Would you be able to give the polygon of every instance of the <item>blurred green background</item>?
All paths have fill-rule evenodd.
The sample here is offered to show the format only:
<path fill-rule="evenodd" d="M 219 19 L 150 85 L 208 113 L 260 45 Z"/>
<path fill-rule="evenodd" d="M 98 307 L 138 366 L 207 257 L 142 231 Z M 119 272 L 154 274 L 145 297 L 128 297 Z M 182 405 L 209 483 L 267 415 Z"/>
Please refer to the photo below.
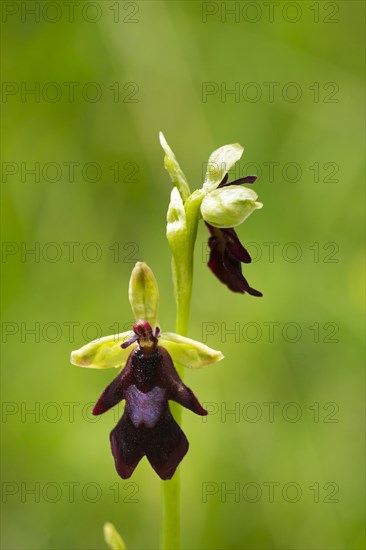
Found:
<path fill-rule="evenodd" d="M 153 269 L 161 290 L 160 322 L 163 329 L 173 331 L 175 315 L 165 223 L 170 187 L 157 134 L 162 130 L 194 189 L 200 187 L 209 153 L 225 143 L 240 142 L 246 150 L 232 177 L 254 172 L 261 175 L 255 187 L 264 206 L 237 230 L 253 255 L 253 264 L 243 267 L 250 284 L 264 293 L 262 300 L 230 293 L 207 269 L 207 231 L 201 223 L 197 242 L 190 336 L 224 352 L 225 361 L 206 370 L 186 372 L 186 382 L 212 413 L 206 421 L 185 411 L 184 426 L 191 448 L 182 465 L 183 549 L 364 549 L 363 390 L 362 360 L 363 222 L 363 64 L 364 2 L 163 2 L 3 2 L 3 172 L 2 399 L 3 549 L 103 549 L 102 524 L 112 520 L 130 548 L 158 548 L 160 532 L 160 481 L 144 459 L 131 479 L 124 483 L 115 472 L 108 436 L 119 416 L 112 410 L 95 422 L 89 409 L 116 372 L 83 370 L 69 365 L 70 352 L 90 340 L 130 326 L 132 318 L 126 291 L 133 262 L 144 259 Z"/>

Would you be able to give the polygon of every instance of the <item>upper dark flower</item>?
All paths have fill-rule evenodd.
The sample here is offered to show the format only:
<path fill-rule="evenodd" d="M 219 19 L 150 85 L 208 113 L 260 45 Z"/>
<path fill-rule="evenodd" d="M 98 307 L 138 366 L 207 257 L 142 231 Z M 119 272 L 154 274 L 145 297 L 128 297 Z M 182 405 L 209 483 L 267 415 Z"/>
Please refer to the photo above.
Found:
<path fill-rule="evenodd" d="M 220 281 L 227 285 L 229 289 L 235 292 L 244 293 L 246 292 L 253 296 L 262 296 L 262 293 L 252 288 L 242 274 L 241 263 L 251 263 L 251 258 L 248 252 L 242 244 L 233 228 L 223 228 L 215 227 L 206 221 L 206 225 L 211 235 L 208 241 L 210 252 L 208 266 Z M 219 188 L 256 182 L 257 176 L 249 176 L 227 183 L 228 177 L 227 173 L 218 187 Z"/>
<path fill-rule="evenodd" d="M 241 263 L 251 263 L 251 258 L 248 252 L 240 242 L 238 236 L 233 228 L 221 229 L 213 227 L 206 222 L 211 235 L 208 241 L 210 249 L 210 254 L 208 266 L 220 281 L 228 286 L 228 288 L 234 292 L 244 293 L 246 292 L 254 296 L 262 297 L 262 293 L 252 288 L 242 274 Z"/>
<path fill-rule="evenodd" d="M 93 415 L 100 415 L 124 399 L 126 403 L 123 416 L 110 434 L 111 446 L 117 472 L 124 479 L 129 478 L 143 456 L 146 456 L 154 470 L 163 480 L 170 479 L 186 453 L 189 445 L 185 435 L 174 419 L 170 411 L 168 400 L 173 400 L 199 415 L 207 415 L 207 411 L 202 407 L 192 392 L 181 380 L 166 349 L 158 345 L 159 328 L 153 331 L 149 323 L 145 321 L 137 321 L 133 328 L 135 335 L 121 346 L 125 348 L 137 340 L 138 346 L 129 355 L 126 366 L 104 391 L 93 409 Z"/>

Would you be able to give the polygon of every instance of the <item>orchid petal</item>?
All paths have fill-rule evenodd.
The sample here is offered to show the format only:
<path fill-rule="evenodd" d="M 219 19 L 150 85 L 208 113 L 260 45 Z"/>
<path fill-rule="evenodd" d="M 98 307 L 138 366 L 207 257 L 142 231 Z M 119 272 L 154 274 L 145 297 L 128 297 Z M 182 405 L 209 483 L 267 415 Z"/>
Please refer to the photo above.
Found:
<path fill-rule="evenodd" d="M 224 358 L 223 354 L 219 351 L 213 349 L 200 342 L 191 339 L 174 333 L 163 332 L 159 340 L 159 345 L 167 350 L 174 362 L 186 367 L 195 369 L 204 367 L 217 362 Z"/>
<path fill-rule="evenodd" d="M 201 212 L 204 219 L 207 223 L 215 227 L 222 228 L 231 228 L 241 224 L 257 209 L 263 208 L 263 204 L 256 201 L 258 197 L 256 192 L 244 186 L 240 187 L 234 185 L 225 187 L 219 188 L 206 195 L 201 205 Z"/>
<path fill-rule="evenodd" d="M 227 172 L 229 171 L 242 156 L 244 149 L 240 144 L 236 143 L 233 144 L 225 145 L 214 151 L 209 158 L 207 168 L 205 179 L 203 186 L 204 192 L 210 192 L 217 188 L 222 181 Z"/>
<path fill-rule="evenodd" d="M 107 336 L 91 342 L 85 345 L 79 349 L 72 352 L 70 361 L 74 365 L 87 368 L 105 369 L 108 368 L 117 368 L 124 367 L 131 352 L 137 345 L 136 343 L 132 345 L 127 349 L 122 349 L 120 345 L 131 337 L 131 331 L 127 331 L 119 334 Z"/>

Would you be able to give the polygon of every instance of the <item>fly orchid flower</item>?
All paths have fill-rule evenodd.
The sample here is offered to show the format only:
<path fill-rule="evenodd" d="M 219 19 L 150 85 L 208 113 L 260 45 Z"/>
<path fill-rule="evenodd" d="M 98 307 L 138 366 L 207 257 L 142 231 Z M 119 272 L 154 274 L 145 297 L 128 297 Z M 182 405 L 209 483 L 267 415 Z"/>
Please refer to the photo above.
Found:
<path fill-rule="evenodd" d="M 208 161 L 206 175 L 202 188 L 191 194 L 183 173 L 173 153 L 162 134 L 160 134 L 160 140 L 165 153 L 165 166 L 169 173 L 175 187 L 172 192 L 170 206 L 168 213 L 168 242 L 174 241 L 174 246 L 170 245 L 174 256 L 180 257 L 176 252 L 177 244 L 181 250 L 184 246 L 179 246 L 179 233 L 182 244 L 189 236 L 189 229 L 192 213 L 202 216 L 210 233 L 209 243 L 210 253 L 208 266 L 217 278 L 235 292 L 248 293 L 254 296 L 262 296 L 262 293 L 252 288 L 242 274 L 241 263 L 251 263 L 251 258 L 248 252 L 240 242 L 234 228 L 242 223 L 257 209 L 262 208 L 263 204 L 257 201 L 257 194 L 251 189 L 242 185 L 254 183 L 258 177 L 248 176 L 228 183 L 228 172 L 241 157 L 244 150 L 240 144 L 232 144 L 221 147 L 212 153 Z M 179 276 L 179 261 L 176 261 L 176 271 Z M 169 238 L 172 233 L 173 239 Z"/>
<path fill-rule="evenodd" d="M 93 415 L 100 415 L 124 399 L 126 403 L 123 416 L 110 434 L 111 447 L 117 472 L 124 479 L 129 478 L 143 456 L 146 456 L 156 473 L 164 480 L 171 478 L 189 448 L 187 438 L 172 416 L 168 401 L 173 400 L 199 415 L 207 414 L 190 389 L 184 385 L 174 367 L 173 361 L 186 367 L 199 368 L 222 359 L 223 355 L 203 344 L 173 333 L 160 333 L 156 319 L 158 303 L 158 288 L 152 272 L 146 264 L 138 262 L 132 272 L 129 289 L 129 296 L 132 309 L 137 320 L 133 327 L 133 333 L 128 331 L 115 336 L 108 336 L 88 344 L 71 354 L 71 364 L 84 367 L 95 368 L 123 367 L 121 371 L 101 395 L 93 410 Z"/>
<path fill-rule="evenodd" d="M 250 184 L 256 182 L 257 176 L 248 176 L 228 183 L 228 171 L 241 156 L 244 149 L 238 144 L 223 146 L 213 153 L 210 158 L 203 187 L 209 190 L 201 205 L 201 212 L 211 235 L 208 242 L 210 250 L 208 266 L 220 281 L 227 285 L 232 292 L 248 293 L 254 296 L 262 296 L 262 293 L 250 287 L 241 270 L 241 263 L 251 263 L 251 258 L 248 252 L 242 244 L 233 228 L 245 221 L 254 210 L 262 208 L 263 204 L 256 201 L 257 195 L 253 190 L 246 187 L 237 187 L 243 184 Z"/>

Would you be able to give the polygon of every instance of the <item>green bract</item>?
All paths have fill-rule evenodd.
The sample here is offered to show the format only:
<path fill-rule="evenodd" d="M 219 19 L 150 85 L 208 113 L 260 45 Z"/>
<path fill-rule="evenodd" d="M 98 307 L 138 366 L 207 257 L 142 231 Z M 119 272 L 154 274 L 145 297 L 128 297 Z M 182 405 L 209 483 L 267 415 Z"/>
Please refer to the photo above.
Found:
<path fill-rule="evenodd" d="M 121 349 L 121 344 L 130 339 L 133 334 L 131 330 L 122 333 L 101 338 L 85 345 L 71 354 L 71 363 L 81 367 L 101 369 L 112 368 L 123 368 L 132 350 L 136 347 L 138 343 L 133 343 L 126 349 Z M 138 262 L 132 272 L 129 287 L 129 297 L 132 310 L 137 320 L 143 319 L 155 326 L 159 296 L 156 280 L 150 268 L 144 262 Z M 174 362 L 189 368 L 200 368 L 224 359 L 222 353 L 211 348 L 202 343 L 173 333 L 166 333 L 162 332 L 159 338 L 159 345 L 168 351 Z"/>
<path fill-rule="evenodd" d="M 166 141 L 164 136 L 162 132 L 160 132 L 159 135 L 160 142 L 162 147 L 165 152 L 164 162 L 164 166 L 168 172 L 171 178 L 173 185 L 177 187 L 184 201 L 187 199 L 190 194 L 190 189 L 188 183 L 184 174 L 179 165 L 173 152 Z"/>
<path fill-rule="evenodd" d="M 240 186 L 235 185 L 217 189 L 206 195 L 201 205 L 201 212 L 204 220 L 214 227 L 223 228 L 231 228 L 240 224 L 256 209 L 262 208 L 263 204 L 256 201 L 257 195 L 253 190 Z"/>

